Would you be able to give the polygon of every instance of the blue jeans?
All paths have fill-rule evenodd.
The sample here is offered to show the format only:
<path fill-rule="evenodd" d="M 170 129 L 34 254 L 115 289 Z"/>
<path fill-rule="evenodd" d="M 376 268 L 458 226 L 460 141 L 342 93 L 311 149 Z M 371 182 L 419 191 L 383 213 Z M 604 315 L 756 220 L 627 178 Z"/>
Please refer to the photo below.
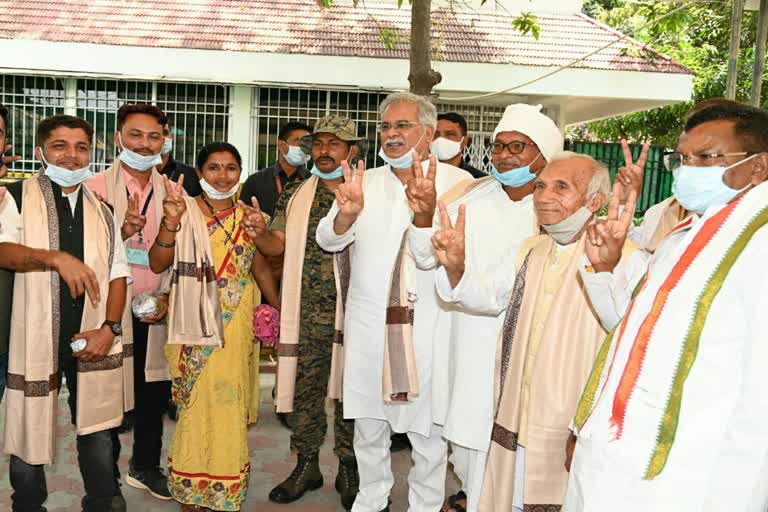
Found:
<path fill-rule="evenodd" d="M 0 402 L 2 400 L 6 386 L 7 375 L 8 365 L 8 353 L 0 354 Z"/>

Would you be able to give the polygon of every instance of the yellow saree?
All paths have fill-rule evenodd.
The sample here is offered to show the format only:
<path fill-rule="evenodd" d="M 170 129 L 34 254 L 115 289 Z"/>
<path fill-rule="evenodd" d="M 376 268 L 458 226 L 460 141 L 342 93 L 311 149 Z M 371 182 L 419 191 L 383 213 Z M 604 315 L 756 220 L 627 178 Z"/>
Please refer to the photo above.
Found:
<path fill-rule="evenodd" d="M 222 348 L 211 345 L 166 345 L 166 351 L 172 383 L 172 395 L 178 406 L 179 416 L 169 453 L 169 487 L 174 499 L 180 503 L 197 505 L 215 510 L 239 511 L 246 496 L 249 474 L 247 425 L 256 421 L 259 398 L 259 346 L 254 343 L 252 315 L 254 307 L 260 300 L 260 293 L 249 271 L 255 249 L 253 243 L 240 228 L 242 213 L 238 208 L 219 213 L 219 223 L 208 218 L 208 230 L 218 285 L 220 306 L 224 328 L 224 343 Z"/>

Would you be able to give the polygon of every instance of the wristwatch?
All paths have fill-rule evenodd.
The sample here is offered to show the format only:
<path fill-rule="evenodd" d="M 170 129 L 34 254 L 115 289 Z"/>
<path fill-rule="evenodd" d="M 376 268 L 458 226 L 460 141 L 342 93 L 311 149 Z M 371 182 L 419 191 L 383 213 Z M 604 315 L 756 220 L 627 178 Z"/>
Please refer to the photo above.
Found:
<path fill-rule="evenodd" d="M 119 322 L 115 322 L 107 320 L 103 323 L 101 327 L 107 326 L 113 334 L 116 337 L 121 336 L 123 332 L 121 324 Z"/>

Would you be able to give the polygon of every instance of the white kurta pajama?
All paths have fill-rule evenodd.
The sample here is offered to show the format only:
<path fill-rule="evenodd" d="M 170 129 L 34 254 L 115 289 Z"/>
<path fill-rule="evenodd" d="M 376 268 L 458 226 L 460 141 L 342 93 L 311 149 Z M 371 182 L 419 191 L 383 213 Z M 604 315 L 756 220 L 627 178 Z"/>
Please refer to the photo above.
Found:
<path fill-rule="evenodd" d="M 443 435 L 452 445 L 451 461 L 468 497 L 467 510 L 473 512 L 477 509 L 493 422 L 494 410 L 494 368 L 498 335 L 502 326 L 506 302 L 494 313 L 473 313 L 460 308 L 460 304 L 451 303 L 460 298 L 465 285 L 459 286 L 455 292 L 444 291 L 443 295 L 450 301 L 441 300 L 436 326 L 433 374 L 433 422 L 443 426 Z M 509 268 L 509 291 L 515 279 L 514 261 L 524 241 L 535 234 L 535 216 L 531 194 L 520 201 L 512 201 L 497 180 L 488 177 L 485 183 L 479 184 L 464 196 L 448 204 L 448 212 L 454 223 L 461 203 L 466 206 L 465 250 L 467 273 L 477 276 L 493 275 L 498 268 Z M 409 233 L 409 244 L 417 265 L 422 268 L 433 268 L 437 264 L 430 240 L 435 228 L 412 228 Z M 446 283 L 445 269 L 440 269 L 438 282 Z"/>
<path fill-rule="evenodd" d="M 441 507 L 444 494 L 446 447 L 441 437 L 441 429 L 432 423 L 432 368 L 434 325 L 437 312 L 437 298 L 434 288 L 434 271 L 416 269 L 412 259 L 408 258 L 407 285 L 414 300 L 413 338 L 419 385 L 419 395 L 411 402 L 390 404 L 384 402 L 382 393 L 385 323 L 392 273 L 404 236 L 412 224 L 412 212 L 409 208 L 403 185 L 388 165 L 365 171 L 363 187 L 365 206 L 352 227 L 342 235 L 335 234 L 332 226 L 339 209 L 335 203 L 328 214 L 318 225 L 317 242 L 325 250 L 337 252 L 352 244 L 350 251 L 351 274 L 345 312 L 344 345 L 343 405 L 345 419 L 356 419 L 354 444 L 360 475 L 360 491 L 353 507 L 354 512 L 378 512 L 386 507 L 393 480 L 389 456 L 390 430 L 408 433 L 413 446 L 414 466 L 409 477 L 409 509 L 416 512 L 435 512 Z M 452 166 L 438 163 L 436 186 L 438 196 L 466 177 L 466 172 Z M 428 162 L 423 163 L 425 175 Z"/>
<path fill-rule="evenodd" d="M 679 283 L 683 289 L 670 291 L 645 352 L 636 385 L 628 399 L 619 437 L 614 412 L 618 386 L 630 356 L 641 323 L 653 317 L 651 306 L 676 265 L 710 218 L 724 209 L 713 207 L 703 215 L 683 222 L 655 251 L 643 289 L 637 294 L 628 313 L 629 292 L 646 268 L 637 265 L 633 275 L 582 274 L 598 314 L 609 327 L 627 313 L 617 331 L 618 349 L 613 341 L 604 359 L 598 356 L 596 394 L 591 393 L 589 383 L 584 395 L 593 396 L 592 405 L 577 413 L 578 438 L 565 505 L 566 512 L 642 511 L 711 512 L 717 511 L 764 512 L 768 503 L 768 438 L 765 427 L 768 416 L 768 374 L 765 370 L 768 348 L 765 338 L 768 327 L 768 273 L 762 271 L 768 258 L 768 228 L 760 227 L 742 249 L 713 299 L 705 321 L 697 326 L 701 328 L 696 351 L 682 345 L 694 326 L 686 316 L 666 322 L 662 320 L 665 308 L 679 308 L 678 304 L 700 307 L 704 299 L 696 299 L 701 289 L 685 288 L 686 279 L 722 279 L 714 264 L 708 269 L 691 264 L 691 276 L 682 275 Z M 679 369 L 676 363 L 692 362 L 679 396 L 680 406 L 671 446 L 654 444 L 664 430 L 658 423 L 672 394 L 666 384 Z M 740 235 L 717 239 L 726 231 L 720 228 L 710 242 L 714 259 L 726 253 Z M 755 209 L 768 204 L 768 184 L 749 191 L 743 199 L 757 199 Z M 661 465 L 654 456 L 667 453 Z"/>

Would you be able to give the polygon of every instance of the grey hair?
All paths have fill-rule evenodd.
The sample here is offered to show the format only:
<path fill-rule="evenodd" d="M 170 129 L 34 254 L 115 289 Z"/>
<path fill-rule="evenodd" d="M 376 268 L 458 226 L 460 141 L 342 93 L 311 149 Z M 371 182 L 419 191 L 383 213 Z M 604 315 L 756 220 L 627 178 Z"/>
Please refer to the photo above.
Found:
<path fill-rule="evenodd" d="M 589 155 L 570 151 L 561 151 L 552 157 L 549 163 L 561 160 L 566 160 L 576 158 L 581 158 L 590 162 L 593 173 L 587 189 L 587 196 L 588 200 L 592 198 L 599 193 L 603 193 L 604 203 L 600 205 L 601 210 L 608 203 L 611 193 L 611 183 L 609 171 L 606 166 Z"/>
<path fill-rule="evenodd" d="M 435 128 L 437 124 L 437 109 L 429 100 L 424 97 L 408 92 L 398 92 L 390 94 L 384 99 L 380 105 L 380 114 L 382 117 L 387 108 L 396 103 L 405 103 L 417 105 L 418 110 L 418 121 L 423 125 Z"/>

